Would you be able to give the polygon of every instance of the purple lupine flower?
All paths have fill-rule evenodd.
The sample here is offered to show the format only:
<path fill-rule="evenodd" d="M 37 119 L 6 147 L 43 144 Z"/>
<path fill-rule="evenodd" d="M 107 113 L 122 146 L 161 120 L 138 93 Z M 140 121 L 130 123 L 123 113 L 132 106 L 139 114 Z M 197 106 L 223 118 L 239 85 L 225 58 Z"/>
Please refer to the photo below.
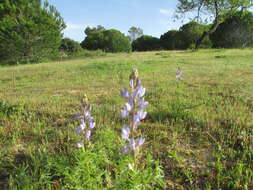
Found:
<path fill-rule="evenodd" d="M 139 116 L 137 116 L 139 119 L 140 120 L 146 119 L 145 118 L 147 114 L 147 112 L 144 112 L 142 109 L 138 111 L 137 114 Z"/>
<path fill-rule="evenodd" d="M 125 145 L 125 146 L 121 148 L 121 152 L 124 154 L 128 154 L 129 153 L 129 149 L 128 145 Z"/>
<path fill-rule="evenodd" d="M 145 94 L 146 89 L 142 86 L 139 86 L 138 89 L 137 87 L 133 93 L 133 98 L 140 98 L 144 96 Z"/>
<path fill-rule="evenodd" d="M 90 137 L 91 133 L 90 129 L 89 131 L 88 129 L 85 134 L 85 137 L 84 137 L 86 141 L 88 141 Z"/>
<path fill-rule="evenodd" d="M 138 155 L 138 149 L 144 144 L 145 140 L 145 139 L 136 135 L 140 133 L 138 133 L 137 128 L 141 123 L 141 120 L 145 119 L 145 118 L 147 114 L 148 113 L 143 110 L 148 106 L 148 102 L 142 97 L 145 95 L 146 90 L 141 84 L 141 82 L 138 77 L 138 70 L 133 68 L 133 72 L 130 76 L 130 82 L 129 82 L 131 90 L 130 92 L 126 89 L 121 90 L 121 96 L 127 100 L 127 101 L 124 106 L 121 110 L 121 117 L 123 118 L 127 118 L 131 121 L 129 125 L 124 125 L 122 129 L 121 130 L 121 135 L 122 139 L 126 142 L 125 146 L 121 148 L 122 153 L 126 154 L 131 152 L 136 158 Z"/>
<path fill-rule="evenodd" d="M 127 110 L 123 109 L 121 111 L 121 117 L 123 118 L 127 118 L 129 116 L 129 112 Z"/>
<path fill-rule="evenodd" d="M 134 128 L 135 128 L 141 124 L 141 122 L 140 118 L 138 114 L 136 114 L 132 117 L 134 117 L 133 122 L 133 124 Z"/>
<path fill-rule="evenodd" d="M 139 78 L 137 78 L 136 81 L 136 86 L 140 86 L 141 82 Z"/>
<path fill-rule="evenodd" d="M 134 138 L 130 139 L 130 145 L 129 143 L 130 148 L 134 151 L 136 148 L 136 143 L 134 139 L 132 139 Z"/>
<path fill-rule="evenodd" d="M 134 104 L 132 100 L 130 98 L 127 103 L 126 102 L 125 107 L 128 112 L 132 111 L 133 107 L 134 109 Z"/>
<path fill-rule="evenodd" d="M 139 105 L 138 105 L 140 109 L 143 109 L 147 107 L 149 103 L 148 102 L 143 99 L 145 98 L 141 98 L 139 102 Z"/>
<path fill-rule="evenodd" d="M 92 130 L 95 126 L 96 125 L 92 116 L 91 115 L 92 105 L 88 103 L 87 97 L 85 95 L 85 99 L 81 101 L 80 108 L 81 106 L 81 114 L 75 114 L 74 117 L 80 120 L 80 126 L 76 129 L 76 133 L 84 136 L 84 140 L 87 141 L 90 139 L 91 133 L 91 128 Z M 77 147 L 83 147 L 84 145 L 84 143 L 82 141 L 77 143 Z"/>
<path fill-rule="evenodd" d="M 145 139 L 141 137 L 139 137 L 136 141 L 137 146 L 139 147 L 143 145 L 145 141 Z"/>
<path fill-rule="evenodd" d="M 89 123 L 89 128 L 92 129 L 95 127 L 95 122 L 91 121 Z"/>
<path fill-rule="evenodd" d="M 91 112 L 92 108 L 92 106 L 93 105 L 89 104 L 87 110 L 89 112 Z"/>
<path fill-rule="evenodd" d="M 83 142 L 79 142 L 76 144 L 77 148 L 82 148 L 84 146 Z"/>
<path fill-rule="evenodd" d="M 79 134 L 81 134 L 84 129 L 85 129 L 86 125 L 85 123 L 81 123 L 79 127 L 76 129 L 76 133 Z"/>
<path fill-rule="evenodd" d="M 129 126 L 127 125 L 126 125 L 122 128 L 121 133 L 122 139 L 127 140 L 129 140 L 130 130 Z"/>
<path fill-rule="evenodd" d="M 182 76 L 182 72 L 180 68 L 178 67 L 177 71 L 176 72 L 176 80 L 178 81 L 183 80 Z"/>
<path fill-rule="evenodd" d="M 78 119 L 82 119 L 83 117 L 83 115 L 79 114 L 74 114 L 74 116 L 73 114 L 74 118 Z"/>
<path fill-rule="evenodd" d="M 129 93 L 127 89 L 122 89 L 121 92 L 121 96 L 124 98 L 128 99 L 129 97 Z"/>
<path fill-rule="evenodd" d="M 134 86 L 134 80 L 132 78 L 130 81 L 130 86 L 133 90 Z"/>

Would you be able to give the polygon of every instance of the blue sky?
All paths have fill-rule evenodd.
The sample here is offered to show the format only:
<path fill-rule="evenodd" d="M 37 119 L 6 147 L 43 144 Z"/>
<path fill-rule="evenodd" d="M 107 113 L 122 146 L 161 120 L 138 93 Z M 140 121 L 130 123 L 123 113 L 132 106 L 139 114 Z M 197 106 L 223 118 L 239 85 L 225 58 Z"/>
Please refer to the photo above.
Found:
<path fill-rule="evenodd" d="M 61 14 L 65 21 L 67 25 L 67 27 L 64 32 L 64 35 L 73 39 L 77 41 L 82 41 L 85 37 L 84 33 L 84 29 L 88 26 L 94 26 L 101 25 L 108 29 L 112 28 L 117 29 L 126 34 L 128 30 L 131 26 L 135 26 L 140 27 L 144 30 L 144 34 L 150 35 L 158 37 L 162 34 L 170 29 L 178 29 L 182 24 L 182 20 L 177 20 L 174 22 L 173 14 L 176 6 L 178 2 L 177 0 L 49 0 L 50 4 L 54 5 Z M 185 23 L 188 20 L 184 20 Z"/>

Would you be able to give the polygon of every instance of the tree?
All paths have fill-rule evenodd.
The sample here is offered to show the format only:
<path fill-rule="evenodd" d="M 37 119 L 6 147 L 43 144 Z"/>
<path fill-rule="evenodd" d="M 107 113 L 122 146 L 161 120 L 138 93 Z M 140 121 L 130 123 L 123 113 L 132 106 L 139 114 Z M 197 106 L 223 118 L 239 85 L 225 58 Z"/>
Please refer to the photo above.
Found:
<path fill-rule="evenodd" d="M 42 4 L 40 0 L 1 0 L 0 3 L 0 57 L 3 62 L 13 63 L 24 62 L 36 62 L 48 57 L 52 55 L 57 53 L 61 40 L 62 36 L 62 32 L 65 27 L 64 22 L 57 10 L 52 6 L 47 3 L 47 1 Z"/>
<path fill-rule="evenodd" d="M 82 49 L 79 43 L 69 38 L 65 38 L 63 39 L 62 40 L 60 46 L 60 48 L 58 48 L 62 51 L 63 51 L 69 55 L 71 55 L 79 53 Z"/>
<path fill-rule="evenodd" d="M 81 44 L 81 45 L 84 49 L 93 50 L 97 50 L 99 49 L 108 52 L 127 52 L 131 51 L 131 45 L 128 39 L 124 34 L 119 31 L 114 29 L 109 29 L 111 30 L 105 30 L 89 32 L 85 39 L 84 40 Z"/>
<path fill-rule="evenodd" d="M 246 9 L 251 7 L 253 3 L 253 0 L 179 0 L 179 3 L 177 7 L 177 13 L 182 14 L 189 12 L 196 12 L 197 16 L 195 17 L 200 18 L 202 14 L 203 15 L 210 15 L 213 19 L 211 27 L 207 29 L 209 30 L 204 31 L 202 35 L 196 41 L 195 46 L 196 50 L 198 48 L 205 37 L 215 32 L 218 27 L 223 21 L 225 19 L 224 16 L 227 12 L 240 9 L 242 12 Z"/>
<path fill-rule="evenodd" d="M 161 47 L 166 50 L 171 50 L 180 49 L 179 46 L 181 42 L 180 41 L 179 35 L 179 31 L 175 30 L 171 30 L 167 32 L 162 35 L 161 35 L 160 39 Z"/>
<path fill-rule="evenodd" d="M 207 29 L 208 29 L 208 26 L 200 24 L 194 21 L 192 21 L 180 27 L 179 32 L 177 38 L 179 43 L 177 47 L 180 49 L 185 49 L 194 48 L 194 45 L 196 41 L 200 38 L 203 32 Z M 206 35 L 205 39 L 202 40 L 202 44 L 199 46 L 202 48 L 211 48 L 211 42 L 208 35 L 207 37 Z"/>
<path fill-rule="evenodd" d="M 135 40 L 143 35 L 143 30 L 140 28 L 139 28 L 132 26 L 129 30 L 128 32 L 129 34 L 130 41 L 131 43 Z"/>
<path fill-rule="evenodd" d="M 238 12 L 232 14 L 222 23 L 221 23 L 217 29 L 210 37 L 213 42 L 213 46 L 216 48 L 237 48 L 248 47 L 252 47 L 253 43 L 253 15 L 252 13 L 248 11 L 242 12 L 238 11 Z"/>
<path fill-rule="evenodd" d="M 152 36 L 144 35 L 137 39 L 138 40 L 133 41 L 132 46 L 133 51 L 148 51 L 157 50 L 161 49 L 161 47 L 159 38 L 158 38 Z"/>
<path fill-rule="evenodd" d="M 131 45 L 128 39 L 124 34 L 119 31 L 114 29 L 109 29 L 111 30 L 107 30 L 103 31 L 104 37 L 104 50 L 107 52 L 130 52 L 131 50 Z"/>
<path fill-rule="evenodd" d="M 90 33 L 95 32 L 103 31 L 106 29 L 101 25 L 96 26 L 98 27 L 89 27 L 91 26 L 86 27 L 85 31 L 84 31 L 87 37 Z"/>

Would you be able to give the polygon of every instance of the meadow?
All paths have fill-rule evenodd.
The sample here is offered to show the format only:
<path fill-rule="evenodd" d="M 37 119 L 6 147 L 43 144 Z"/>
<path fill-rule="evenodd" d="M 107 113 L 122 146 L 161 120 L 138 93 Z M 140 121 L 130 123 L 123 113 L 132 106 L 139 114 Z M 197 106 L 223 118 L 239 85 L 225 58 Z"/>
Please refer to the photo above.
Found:
<path fill-rule="evenodd" d="M 212 190 L 253 190 L 253 61 L 253 49 L 214 49 L 212 50 L 186 51 L 162 51 L 114 54 L 46 63 L 0 67 L 0 189 L 23 189 L 27 190 L 48 189 L 110 189 L 123 190 L 133 189 Z M 120 131 L 124 122 L 120 116 L 120 110 L 124 104 L 124 100 L 120 95 L 120 90 L 129 86 L 129 78 L 132 68 L 137 68 L 143 84 L 147 90 L 145 98 L 150 104 L 147 109 L 148 115 L 139 128 L 146 140 L 142 148 L 142 153 L 139 167 L 135 169 L 129 167 L 130 156 L 121 154 L 120 148 L 123 143 L 120 135 Z M 76 148 L 76 143 L 80 137 L 74 132 L 79 123 L 73 116 L 80 111 L 80 100 L 85 93 L 93 107 L 92 113 L 97 124 L 91 137 L 91 144 L 88 148 L 80 149 Z M 175 73 L 179 66 L 183 73 L 183 81 L 176 81 Z"/>

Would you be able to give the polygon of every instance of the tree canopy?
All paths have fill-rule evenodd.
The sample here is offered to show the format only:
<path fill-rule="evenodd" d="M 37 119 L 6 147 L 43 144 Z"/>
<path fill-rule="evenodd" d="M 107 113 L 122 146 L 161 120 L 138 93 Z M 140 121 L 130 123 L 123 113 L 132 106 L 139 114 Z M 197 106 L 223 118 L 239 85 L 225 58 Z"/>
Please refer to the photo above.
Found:
<path fill-rule="evenodd" d="M 62 32 L 65 27 L 64 21 L 63 20 L 56 8 L 51 5 L 50 6 L 46 0 L 43 4 L 40 0 L 0 0 L 0 57 L 3 62 L 13 63 L 24 62 L 32 62 L 39 61 L 53 54 L 57 53 L 61 40 L 62 36 Z"/>
<path fill-rule="evenodd" d="M 133 40 L 132 47 L 133 51 L 146 51 L 157 50 L 161 49 L 160 41 L 159 38 L 157 38 L 152 36 L 146 35 L 144 35 L 142 36 L 134 41 Z"/>
<path fill-rule="evenodd" d="M 178 6 L 177 7 L 177 13 L 182 14 L 184 14 L 188 12 L 195 12 L 196 14 L 196 18 L 200 18 L 203 16 L 209 15 L 211 19 L 212 18 L 213 18 L 211 27 L 208 30 L 204 31 L 200 38 L 198 40 L 197 39 L 195 44 L 196 48 L 198 48 L 203 40 L 206 36 L 211 34 L 216 31 L 220 23 L 224 21 L 224 15 L 227 15 L 227 13 L 232 11 L 239 10 L 243 11 L 246 9 L 251 7 L 253 3 L 253 0 L 178 0 L 179 2 Z"/>
<path fill-rule="evenodd" d="M 216 31 L 212 34 L 211 33 L 210 37 L 213 42 L 213 47 L 218 48 L 237 48 L 248 47 L 252 47 L 253 43 L 253 15 L 251 12 L 247 11 L 243 12 L 239 11 L 238 12 L 231 14 L 228 17 L 224 22 L 220 24 Z"/>
<path fill-rule="evenodd" d="M 102 30 L 97 30 L 89 31 L 87 34 L 87 35 L 83 42 L 82 40 L 81 46 L 85 49 L 92 50 L 100 50 L 98 49 L 108 52 L 127 52 L 131 51 L 131 47 L 130 43 L 128 39 L 124 34 L 117 30 L 113 29 L 108 30 L 104 29 Z M 84 31 L 87 31 L 87 27 L 86 30 Z"/>

